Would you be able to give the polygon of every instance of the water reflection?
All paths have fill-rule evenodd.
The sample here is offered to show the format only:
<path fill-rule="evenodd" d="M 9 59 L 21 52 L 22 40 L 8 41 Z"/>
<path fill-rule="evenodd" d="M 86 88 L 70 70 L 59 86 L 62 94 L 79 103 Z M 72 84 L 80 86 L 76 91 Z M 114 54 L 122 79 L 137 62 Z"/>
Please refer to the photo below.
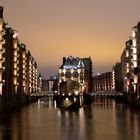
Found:
<path fill-rule="evenodd" d="M 119 136 L 121 140 L 126 139 L 134 139 L 132 140 L 139 139 L 140 137 L 140 112 L 137 112 L 136 110 L 125 107 L 122 105 L 118 106 L 117 105 L 117 109 L 118 111 L 116 113 L 116 123 L 120 124 L 122 125 L 117 125 L 117 129 Z"/>
<path fill-rule="evenodd" d="M 38 105 L 38 108 L 42 107 L 40 106 L 45 106 L 49 108 L 57 108 L 57 101 L 53 99 L 53 98 L 51 95 L 50 97 L 42 98 L 38 99 L 38 103 L 37 101 Z"/>
<path fill-rule="evenodd" d="M 107 140 L 125 140 L 123 139 L 132 140 L 140 140 L 140 112 L 131 108 L 130 108 L 125 105 L 121 104 L 117 104 L 112 100 L 97 100 L 90 106 L 85 106 L 78 111 L 74 112 L 70 111 L 62 111 L 56 108 L 56 102 L 51 99 L 43 99 L 44 102 L 39 102 L 23 108 L 20 112 L 11 114 L 0 114 L 0 140 L 40 140 L 38 139 L 45 140 L 98 140 L 102 139 Z"/>
<path fill-rule="evenodd" d="M 2 114 L 0 117 L 0 140 L 24 140 L 29 138 L 28 135 L 29 137 L 28 133 L 29 135 L 29 129 L 24 129 L 24 126 L 28 127 L 28 120 L 27 122 L 25 121 L 29 119 L 27 118 L 28 116 L 28 115 L 26 111 L 25 111 L 23 112 L 22 112 L 14 114 Z M 23 122 L 24 119 L 24 124 Z"/>

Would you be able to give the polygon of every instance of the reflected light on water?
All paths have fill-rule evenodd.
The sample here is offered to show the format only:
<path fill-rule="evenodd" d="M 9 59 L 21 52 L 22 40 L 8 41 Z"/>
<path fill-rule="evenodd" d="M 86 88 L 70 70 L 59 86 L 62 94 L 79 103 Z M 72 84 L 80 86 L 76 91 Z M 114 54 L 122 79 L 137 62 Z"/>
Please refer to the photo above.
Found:
<path fill-rule="evenodd" d="M 45 103 L 36 103 L 25 107 L 17 113 L 9 114 L 5 114 L 0 116 L 0 140 L 40 140 L 38 139 L 45 140 L 103 140 L 140 140 L 140 112 L 136 110 L 130 108 L 125 105 L 121 104 L 117 104 L 113 101 L 105 100 L 98 100 L 90 106 L 85 106 L 77 111 L 62 111 L 58 108 L 56 108 L 56 100 L 54 103 L 50 98 L 51 102 L 47 99 L 43 99 Z"/>
<path fill-rule="evenodd" d="M 85 132 L 85 121 L 84 114 L 84 110 L 85 109 L 81 108 L 79 110 L 79 131 L 80 137 L 84 138 Z"/>

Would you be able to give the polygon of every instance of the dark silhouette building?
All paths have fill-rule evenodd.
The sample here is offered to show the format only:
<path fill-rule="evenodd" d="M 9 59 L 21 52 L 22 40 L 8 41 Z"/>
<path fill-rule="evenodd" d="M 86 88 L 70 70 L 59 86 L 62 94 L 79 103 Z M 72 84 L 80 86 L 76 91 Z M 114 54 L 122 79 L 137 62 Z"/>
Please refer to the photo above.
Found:
<path fill-rule="evenodd" d="M 87 84 L 86 82 L 87 92 L 92 92 L 92 61 L 90 57 L 88 58 L 82 58 L 82 60 L 85 66 L 85 78 L 87 82 Z"/>
<path fill-rule="evenodd" d="M 50 76 L 50 77 L 47 81 L 47 91 L 50 93 L 55 94 L 53 93 L 57 94 L 58 92 L 58 76 Z"/>

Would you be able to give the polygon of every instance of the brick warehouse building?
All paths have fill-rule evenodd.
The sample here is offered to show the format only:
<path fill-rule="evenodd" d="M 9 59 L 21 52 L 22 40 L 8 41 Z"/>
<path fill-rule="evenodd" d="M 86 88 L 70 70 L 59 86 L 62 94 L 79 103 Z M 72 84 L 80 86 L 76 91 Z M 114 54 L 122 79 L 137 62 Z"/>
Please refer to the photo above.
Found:
<path fill-rule="evenodd" d="M 104 73 L 93 77 L 93 90 L 94 92 L 99 91 L 112 91 L 112 72 L 106 72 L 108 73 Z"/>
<path fill-rule="evenodd" d="M 17 95 L 19 94 L 24 95 L 22 94 L 29 95 L 30 93 L 37 92 L 41 92 L 42 86 L 42 80 L 41 76 L 38 71 L 37 64 L 33 57 L 32 57 L 30 53 L 27 49 L 24 43 L 22 43 L 19 39 L 19 37 L 17 31 L 16 31 L 11 28 L 7 26 L 7 22 L 3 19 L 3 7 L 0 6 L 0 96 L 6 97 L 10 95 Z"/>

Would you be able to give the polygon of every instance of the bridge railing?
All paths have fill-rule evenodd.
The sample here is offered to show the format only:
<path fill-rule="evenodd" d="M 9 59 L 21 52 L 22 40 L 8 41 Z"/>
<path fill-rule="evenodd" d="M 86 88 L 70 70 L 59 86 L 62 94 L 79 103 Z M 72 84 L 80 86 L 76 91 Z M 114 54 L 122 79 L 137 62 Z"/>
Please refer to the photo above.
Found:
<path fill-rule="evenodd" d="M 53 96 L 55 94 L 53 92 L 45 91 L 41 91 L 43 92 L 31 93 L 30 96 Z"/>
<path fill-rule="evenodd" d="M 123 93 L 122 93 L 115 91 L 95 91 L 97 92 L 92 92 L 93 97 L 94 95 L 97 96 L 123 96 Z"/>

